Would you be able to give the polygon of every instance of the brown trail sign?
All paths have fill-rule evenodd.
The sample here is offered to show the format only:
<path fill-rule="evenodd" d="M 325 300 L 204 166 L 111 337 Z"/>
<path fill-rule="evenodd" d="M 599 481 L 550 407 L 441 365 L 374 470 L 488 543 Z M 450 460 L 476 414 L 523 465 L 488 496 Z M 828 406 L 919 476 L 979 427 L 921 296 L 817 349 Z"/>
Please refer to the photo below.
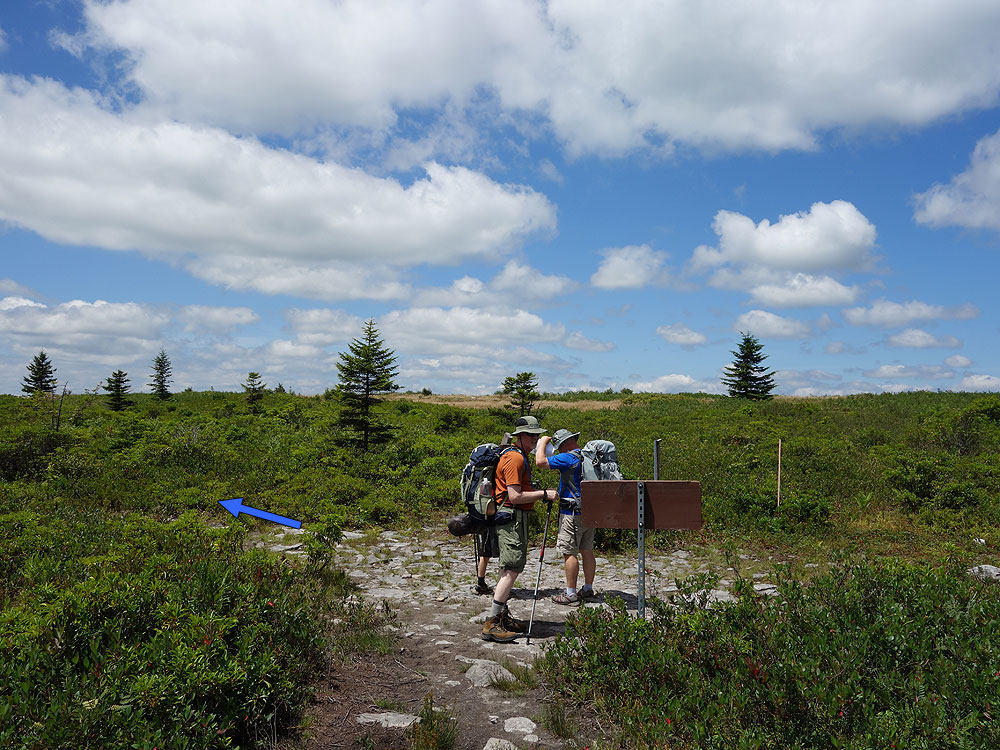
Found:
<path fill-rule="evenodd" d="M 638 546 L 638 599 L 637 614 L 645 618 L 645 529 L 701 529 L 703 524 L 701 509 L 701 484 L 696 481 L 664 481 L 604 480 L 600 481 L 582 481 L 581 486 L 581 525 L 594 528 L 637 528 Z M 659 441 L 657 441 L 654 473 L 658 474 L 658 453 Z"/>

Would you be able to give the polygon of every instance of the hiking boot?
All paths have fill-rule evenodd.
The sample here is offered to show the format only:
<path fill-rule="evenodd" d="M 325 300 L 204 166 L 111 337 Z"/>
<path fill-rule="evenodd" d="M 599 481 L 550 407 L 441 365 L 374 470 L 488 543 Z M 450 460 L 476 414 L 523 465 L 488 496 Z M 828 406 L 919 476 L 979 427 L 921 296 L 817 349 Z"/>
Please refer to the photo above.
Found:
<path fill-rule="evenodd" d="M 562 593 L 552 597 L 551 599 L 554 603 L 567 606 L 579 604 L 579 599 L 578 594 L 568 594 Z"/>
<path fill-rule="evenodd" d="M 523 621 L 518 620 L 511 615 L 508 608 L 505 608 L 501 614 L 500 619 L 502 625 L 509 631 L 520 634 L 526 632 L 527 628 L 527 624 Z"/>
<path fill-rule="evenodd" d="M 504 616 L 501 614 L 500 616 L 486 620 L 483 627 L 481 637 L 483 640 L 501 643 L 508 643 L 514 641 L 519 634 L 505 628 L 502 622 Z"/>
<path fill-rule="evenodd" d="M 592 588 L 588 589 L 584 588 L 585 589 L 581 589 L 577 592 L 577 596 L 581 599 L 592 599 L 597 597 L 597 592 Z"/>
<path fill-rule="evenodd" d="M 494 588 L 484 583 L 477 583 L 474 588 L 475 594 L 482 595 L 493 594 Z"/>

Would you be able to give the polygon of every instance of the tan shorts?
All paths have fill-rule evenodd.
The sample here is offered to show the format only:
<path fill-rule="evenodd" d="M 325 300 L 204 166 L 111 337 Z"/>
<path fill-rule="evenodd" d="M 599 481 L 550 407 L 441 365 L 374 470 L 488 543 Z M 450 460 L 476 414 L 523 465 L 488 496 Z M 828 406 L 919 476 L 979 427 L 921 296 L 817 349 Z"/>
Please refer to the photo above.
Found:
<path fill-rule="evenodd" d="M 584 527 L 580 522 L 581 516 L 559 513 L 559 529 L 556 546 L 557 550 L 564 555 L 575 555 L 580 551 L 593 550 L 595 529 Z"/>

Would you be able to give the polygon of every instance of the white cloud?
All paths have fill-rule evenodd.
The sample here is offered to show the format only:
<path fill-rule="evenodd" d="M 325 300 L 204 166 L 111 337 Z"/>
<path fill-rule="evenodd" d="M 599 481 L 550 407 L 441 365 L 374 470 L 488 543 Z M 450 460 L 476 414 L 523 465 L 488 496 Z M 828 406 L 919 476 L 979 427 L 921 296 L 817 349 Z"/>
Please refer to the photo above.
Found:
<path fill-rule="evenodd" d="M 552 343 L 565 339 L 565 328 L 560 324 L 546 323 L 537 315 L 521 310 L 495 312 L 463 307 L 447 308 L 414 308 L 394 311 L 380 317 L 377 326 L 391 347 L 399 351 L 429 355 L 469 352 L 495 358 L 499 349 L 519 346 L 523 344 Z"/>
<path fill-rule="evenodd" d="M 507 262 L 503 269 L 489 284 L 493 290 L 503 293 L 516 294 L 519 302 L 529 304 L 533 301 L 543 302 L 563 295 L 575 287 L 575 283 L 567 276 L 546 275 L 529 266 L 512 260 Z"/>
<path fill-rule="evenodd" d="M 707 339 L 704 335 L 691 329 L 685 325 L 679 323 L 657 327 L 656 333 L 669 343 L 676 344 L 686 347 L 691 347 L 706 343 Z"/>
<path fill-rule="evenodd" d="M 30 289 L 11 279 L 0 279 L 0 294 L 13 295 L 23 297 L 29 297 L 33 294 Z"/>
<path fill-rule="evenodd" d="M 657 377 L 650 381 L 639 381 L 633 383 L 629 386 L 633 391 L 659 393 L 702 392 L 709 393 L 720 393 L 724 392 L 721 384 L 717 381 L 708 381 L 698 380 L 690 376 L 681 374 L 670 374 Z"/>
<path fill-rule="evenodd" d="M 937 366 L 925 365 L 919 366 L 897 365 L 884 365 L 864 371 L 864 377 L 893 379 L 900 378 L 912 378 L 919 377 L 927 379 L 948 379 L 954 377 L 955 373 L 950 370 Z"/>
<path fill-rule="evenodd" d="M 860 307 L 843 310 L 844 319 L 851 325 L 868 325 L 886 328 L 903 326 L 921 320 L 965 320 L 977 317 L 980 313 L 975 305 L 965 304 L 953 307 L 947 307 L 916 301 L 910 301 L 902 304 L 880 299 L 869 308 Z"/>
<path fill-rule="evenodd" d="M 699 246 L 694 252 L 691 265 L 696 272 L 709 271 L 730 265 L 740 268 L 796 273 L 839 270 L 865 270 L 874 262 L 872 254 L 876 236 L 875 227 L 849 202 L 838 200 L 829 203 L 815 202 L 808 211 L 781 216 L 775 225 L 765 218 L 756 224 L 748 216 L 724 210 L 717 212 L 712 228 L 719 237 L 718 247 Z M 789 283 L 807 287 L 818 282 L 808 276 L 788 279 Z M 751 273 L 749 280 L 758 278 Z"/>
<path fill-rule="evenodd" d="M 973 366 L 973 360 L 963 355 L 957 354 L 949 357 L 944 361 L 946 366 L 953 368 L 967 368 Z"/>
<path fill-rule="evenodd" d="M 22 307 L 26 307 L 45 308 L 45 305 L 24 297 L 19 297 L 11 296 L 0 299 L 0 311 L 9 310 Z"/>
<path fill-rule="evenodd" d="M 567 338 L 564 343 L 568 348 L 592 352 L 606 352 L 616 350 L 616 345 L 614 342 L 602 341 L 586 337 L 580 332 L 573 332 Z"/>
<path fill-rule="evenodd" d="M 24 353 L 43 349 L 51 354 L 72 356 L 75 360 L 119 366 L 144 358 L 159 348 L 163 328 L 169 321 L 168 316 L 148 306 L 135 303 L 112 303 L 101 300 L 90 302 L 74 300 L 51 307 L 23 300 L 22 303 L 0 310 L 0 334 L 12 342 L 15 350 Z"/>
<path fill-rule="evenodd" d="M 947 185 L 936 184 L 927 191 L 916 196 L 915 218 L 918 222 L 937 227 L 944 226 L 958 226 L 967 228 L 1000 230 L 1000 213 L 996 210 L 1000 202 L 1000 131 L 984 138 L 977 143 L 967 169 L 954 177 Z"/>
<path fill-rule="evenodd" d="M 342 310 L 320 309 L 290 309 L 285 315 L 291 329 L 297 336 L 297 340 L 304 343 L 322 346 L 345 343 L 362 336 L 363 320 Z"/>
<path fill-rule="evenodd" d="M 787 279 L 784 284 L 778 285 L 771 284 L 755 286 L 751 290 L 752 303 L 767 306 L 785 308 L 795 308 L 815 306 L 833 306 L 853 303 L 860 291 L 856 286 L 846 286 L 828 276 L 817 277 L 802 273 L 798 273 Z"/>
<path fill-rule="evenodd" d="M 542 116 L 570 153 L 619 154 L 639 147 L 667 153 L 676 141 L 712 148 L 739 149 L 809 148 L 830 128 L 883 124 L 921 125 L 949 114 L 995 103 L 1000 73 L 995 37 L 1000 15 L 996 4 L 969 0 L 914 5 L 903 0 L 846 0 L 833 4 L 761 2 L 730 7 L 722 14 L 715 5 L 683 2 L 605 4 L 558 0 L 424 0 L 420 2 L 288 0 L 205 3 L 198 0 L 145 0 L 141 2 L 86 0 L 87 32 L 67 46 L 89 45 L 126 53 L 128 77 L 152 106 L 173 116 L 220 124 L 242 131 L 299 132 L 332 120 L 340 127 L 385 132 L 395 127 L 401 111 L 449 106 L 462 110 L 487 91 L 505 112 Z"/>
<path fill-rule="evenodd" d="M 665 253 L 653 251 L 648 245 L 644 245 L 607 249 L 601 252 L 603 259 L 598 269 L 591 277 L 591 285 L 604 289 L 635 289 L 665 283 L 667 277 L 663 266 L 667 257 Z"/>
<path fill-rule="evenodd" d="M 387 282 L 380 282 L 380 269 L 427 263 L 448 264 L 471 258 L 492 259 L 531 233 L 552 231 L 555 225 L 554 208 L 545 197 L 525 186 L 502 185 L 464 167 L 426 163 L 424 176 L 408 186 L 330 162 L 323 163 L 212 128 L 145 120 L 141 112 L 112 113 L 104 109 L 94 95 L 45 80 L 26 81 L 5 75 L 0 82 L 0 218 L 59 243 L 141 251 L 178 261 L 202 278 L 218 284 L 329 299 L 402 296 L 407 292 L 389 273 Z"/>
<path fill-rule="evenodd" d="M 576 288 L 577 284 L 567 276 L 544 274 L 532 267 L 510 259 L 496 276 L 487 283 L 474 277 L 464 276 L 454 281 L 447 288 L 431 288 L 421 289 L 413 295 L 412 304 L 419 307 L 454 306 L 500 308 L 506 309 L 515 303 L 522 308 L 544 307 Z"/>
<path fill-rule="evenodd" d="M 757 337 L 787 339 L 800 339 L 807 338 L 810 334 L 810 328 L 808 324 L 801 321 L 785 318 L 763 310 L 752 310 L 739 317 L 733 326 L 734 330 L 745 331 Z"/>
<path fill-rule="evenodd" d="M 991 392 L 1000 391 L 1000 377 L 985 375 L 970 375 L 964 378 L 957 386 L 958 390 L 971 391 L 989 391 Z"/>
<path fill-rule="evenodd" d="M 246 307 L 220 307 L 200 305 L 189 305 L 180 309 L 177 316 L 178 320 L 185 323 L 185 330 L 191 332 L 228 332 L 238 327 L 251 324 L 260 320 L 260 316 L 251 309 Z"/>
<path fill-rule="evenodd" d="M 909 328 L 900 333 L 888 337 L 887 342 L 890 346 L 913 348 L 955 348 L 961 346 L 961 342 L 953 336 L 946 336 L 939 338 L 921 329 Z"/>

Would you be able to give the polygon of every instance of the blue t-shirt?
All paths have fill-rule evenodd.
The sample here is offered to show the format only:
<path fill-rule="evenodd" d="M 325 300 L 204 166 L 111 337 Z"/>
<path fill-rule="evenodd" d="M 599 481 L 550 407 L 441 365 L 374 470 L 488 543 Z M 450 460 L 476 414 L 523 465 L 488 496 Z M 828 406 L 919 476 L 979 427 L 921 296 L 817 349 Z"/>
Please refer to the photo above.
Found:
<path fill-rule="evenodd" d="M 560 471 L 560 480 L 559 493 L 561 500 L 560 509 L 578 509 L 578 502 L 581 496 L 580 484 L 581 480 L 581 459 L 573 451 L 564 453 L 558 453 L 548 458 L 549 467 Z M 565 503 L 567 499 L 575 501 L 575 503 Z"/>

